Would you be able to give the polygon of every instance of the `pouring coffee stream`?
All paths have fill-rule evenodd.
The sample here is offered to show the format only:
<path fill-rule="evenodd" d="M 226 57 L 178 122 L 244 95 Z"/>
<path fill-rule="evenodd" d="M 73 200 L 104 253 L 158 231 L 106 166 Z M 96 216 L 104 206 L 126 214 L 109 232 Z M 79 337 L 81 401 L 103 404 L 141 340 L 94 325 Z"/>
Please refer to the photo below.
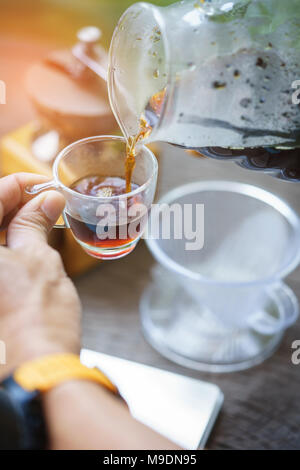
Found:
<path fill-rule="evenodd" d="M 139 142 L 148 136 L 151 132 L 151 127 L 145 117 L 141 117 L 140 122 L 140 129 L 138 133 L 134 136 L 128 137 L 127 141 L 126 150 L 125 171 L 126 189 L 126 193 L 131 192 L 131 186 L 132 175 L 135 167 L 136 151 L 136 147 Z"/>

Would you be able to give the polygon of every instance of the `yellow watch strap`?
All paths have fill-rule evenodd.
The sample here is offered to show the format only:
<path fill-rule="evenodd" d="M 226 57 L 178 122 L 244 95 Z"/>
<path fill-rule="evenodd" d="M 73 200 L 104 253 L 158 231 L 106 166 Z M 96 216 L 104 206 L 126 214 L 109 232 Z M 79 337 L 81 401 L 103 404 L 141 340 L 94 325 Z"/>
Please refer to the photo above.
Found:
<path fill-rule="evenodd" d="M 115 394 L 119 394 L 117 387 L 97 368 L 88 368 L 81 363 L 79 356 L 72 354 L 54 354 L 42 357 L 25 363 L 16 370 L 13 375 L 14 380 L 24 389 L 28 391 L 32 391 L 37 390 L 43 392 L 48 391 L 61 383 L 71 380 L 84 380 L 96 382 Z"/>

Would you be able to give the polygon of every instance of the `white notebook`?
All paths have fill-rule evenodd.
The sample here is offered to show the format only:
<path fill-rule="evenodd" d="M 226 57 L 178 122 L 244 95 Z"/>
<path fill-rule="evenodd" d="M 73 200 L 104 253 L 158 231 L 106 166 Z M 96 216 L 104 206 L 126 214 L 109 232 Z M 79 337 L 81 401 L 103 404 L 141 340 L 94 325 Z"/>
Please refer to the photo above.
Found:
<path fill-rule="evenodd" d="M 98 366 L 117 386 L 128 404 L 131 412 L 135 418 L 168 438 L 185 449 L 193 450 L 204 447 L 223 402 L 224 397 L 222 392 L 216 385 L 169 372 L 152 367 L 89 350 L 84 349 L 81 353 L 81 359 L 84 364 L 90 367 Z"/>

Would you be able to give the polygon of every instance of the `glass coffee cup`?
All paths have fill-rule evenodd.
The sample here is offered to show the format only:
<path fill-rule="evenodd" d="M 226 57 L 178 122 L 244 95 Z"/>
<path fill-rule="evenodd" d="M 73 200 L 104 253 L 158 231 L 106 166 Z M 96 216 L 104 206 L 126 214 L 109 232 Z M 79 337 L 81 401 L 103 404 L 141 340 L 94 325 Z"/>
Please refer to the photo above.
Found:
<path fill-rule="evenodd" d="M 103 260 L 118 259 L 132 252 L 143 233 L 156 189 L 158 167 L 156 157 L 147 147 L 140 145 L 137 149 L 136 164 L 132 177 L 132 191 L 125 193 L 125 173 L 126 141 L 123 137 L 113 136 L 99 136 L 80 140 L 66 147 L 57 157 L 53 166 L 53 180 L 47 183 L 37 185 L 27 188 L 26 192 L 32 195 L 37 194 L 44 190 L 55 189 L 61 192 L 66 200 L 64 215 L 65 225 L 59 226 L 70 228 L 75 239 L 89 255 Z"/>

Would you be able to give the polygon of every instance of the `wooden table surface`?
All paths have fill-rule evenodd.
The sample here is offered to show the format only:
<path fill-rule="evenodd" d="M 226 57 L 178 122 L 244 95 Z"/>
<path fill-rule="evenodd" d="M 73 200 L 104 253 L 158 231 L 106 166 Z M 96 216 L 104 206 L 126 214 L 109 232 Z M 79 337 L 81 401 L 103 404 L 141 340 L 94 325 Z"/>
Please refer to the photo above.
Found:
<path fill-rule="evenodd" d="M 208 449 L 300 449 L 300 365 L 296 366 L 291 363 L 291 345 L 294 340 L 300 340 L 300 321 L 286 332 L 283 342 L 277 352 L 263 364 L 247 371 L 225 375 L 219 375 L 194 372 L 172 363 L 162 357 L 147 344 L 141 332 L 139 317 L 139 299 L 144 289 L 150 281 L 151 268 L 154 262 L 144 243 L 140 242 L 136 250 L 129 256 L 121 260 L 103 263 L 99 267 L 75 280 L 83 305 L 83 346 L 95 350 L 122 357 L 215 383 L 224 391 L 225 402 L 208 444 Z M 232 163 L 207 160 L 199 160 L 187 155 L 182 151 L 164 144 L 161 148 L 162 154 L 160 169 L 159 194 L 163 194 L 172 187 L 192 181 L 211 179 L 237 180 L 255 184 L 268 189 L 285 198 L 296 210 L 300 211 L 300 185 L 281 182 L 269 176 L 243 170 Z M 26 46 L 10 44 L 10 48 L 0 37 L 0 79 L 8 81 L 8 104 L 0 106 L 0 135 L 31 118 L 32 112 L 19 79 L 26 69 Z M 300 269 L 289 277 L 288 282 L 300 300 Z M 30 45 L 29 59 L 40 57 L 45 50 Z M 10 52 L 13 45 L 17 50 L 20 58 Z"/>

